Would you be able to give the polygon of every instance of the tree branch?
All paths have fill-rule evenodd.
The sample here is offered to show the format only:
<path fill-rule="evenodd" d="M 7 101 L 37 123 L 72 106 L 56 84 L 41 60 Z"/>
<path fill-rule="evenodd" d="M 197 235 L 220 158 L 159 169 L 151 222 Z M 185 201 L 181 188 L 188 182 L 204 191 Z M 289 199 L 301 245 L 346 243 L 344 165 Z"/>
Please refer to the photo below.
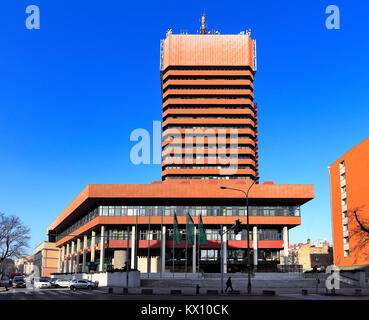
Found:
<path fill-rule="evenodd" d="M 369 229 L 364 226 L 360 221 L 358 218 L 356 210 L 352 211 L 354 212 L 355 218 L 361 229 L 362 230 L 367 233 L 369 234 Z"/>

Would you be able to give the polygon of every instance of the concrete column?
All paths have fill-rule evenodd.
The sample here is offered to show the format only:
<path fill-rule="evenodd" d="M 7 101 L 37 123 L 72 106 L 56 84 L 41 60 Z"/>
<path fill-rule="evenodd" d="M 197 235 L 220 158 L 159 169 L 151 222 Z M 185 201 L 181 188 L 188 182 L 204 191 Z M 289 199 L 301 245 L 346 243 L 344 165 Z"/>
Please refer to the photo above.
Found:
<path fill-rule="evenodd" d="M 196 248 L 197 250 L 196 235 L 196 226 L 194 226 L 194 245 L 192 247 L 192 273 L 196 273 L 196 259 L 197 255 L 196 252 L 197 254 Z"/>
<path fill-rule="evenodd" d="M 76 271 L 77 273 L 80 272 L 79 267 L 80 254 L 81 246 L 81 241 L 79 237 L 77 240 L 76 260 Z"/>
<path fill-rule="evenodd" d="M 136 251 L 136 227 L 134 226 L 132 226 L 131 232 L 132 236 L 131 241 L 131 259 L 130 263 L 132 270 L 134 267 Z"/>
<path fill-rule="evenodd" d="M 99 271 L 103 271 L 105 256 L 105 226 L 101 226 L 101 231 L 100 248 L 100 260 Z"/>
<path fill-rule="evenodd" d="M 223 226 L 223 273 L 227 273 L 227 232 L 227 227 L 225 226 Z"/>
<path fill-rule="evenodd" d="M 70 265 L 71 265 L 70 262 L 70 245 L 68 242 L 67 246 L 67 250 L 66 265 L 66 272 L 70 272 L 69 273 L 71 272 Z"/>
<path fill-rule="evenodd" d="M 87 235 L 85 235 L 83 239 L 83 250 L 82 267 L 82 272 L 86 272 L 87 271 L 86 268 L 86 259 L 87 243 Z"/>
<path fill-rule="evenodd" d="M 95 253 L 96 237 L 96 231 L 92 231 L 91 246 L 91 257 L 90 261 L 93 262 L 95 262 Z"/>
<path fill-rule="evenodd" d="M 64 273 L 65 271 L 65 244 L 62 248 L 62 259 L 61 272 Z"/>
<path fill-rule="evenodd" d="M 286 226 L 284 227 L 283 228 L 283 244 L 284 248 L 283 252 L 284 264 L 287 265 L 288 265 L 288 227 Z"/>
<path fill-rule="evenodd" d="M 74 259 L 75 253 L 75 241 L 72 241 L 71 248 L 71 272 L 75 272 L 75 263 Z"/>
<path fill-rule="evenodd" d="M 60 272 L 61 268 L 61 263 L 62 259 L 61 261 L 61 255 L 62 253 L 60 248 L 59 247 L 58 256 L 58 274 Z"/>
<path fill-rule="evenodd" d="M 255 225 L 253 228 L 253 256 L 254 266 L 256 267 L 258 263 L 258 233 L 257 228 Z"/>
<path fill-rule="evenodd" d="M 162 226 L 161 243 L 162 241 L 161 254 L 161 272 L 164 273 L 165 271 L 165 262 L 166 256 L 165 258 L 166 246 L 166 226 Z"/>

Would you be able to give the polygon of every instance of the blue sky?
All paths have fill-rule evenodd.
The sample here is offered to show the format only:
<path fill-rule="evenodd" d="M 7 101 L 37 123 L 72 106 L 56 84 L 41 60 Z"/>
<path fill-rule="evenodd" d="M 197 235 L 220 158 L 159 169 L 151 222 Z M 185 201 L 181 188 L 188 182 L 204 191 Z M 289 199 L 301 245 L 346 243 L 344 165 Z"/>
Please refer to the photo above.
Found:
<path fill-rule="evenodd" d="M 290 231 L 290 241 L 294 243 L 325 238 L 331 241 L 330 196 L 328 166 L 349 149 L 368 137 L 369 103 L 369 61 L 368 56 L 369 6 L 366 1 L 240 1 L 236 2 L 194 1 L 128 2 L 108 0 L 104 1 L 11 1 L 2 2 L 0 66 L 0 211 L 19 216 L 32 230 L 31 249 L 46 238 L 46 228 L 88 183 L 148 183 L 160 179 L 161 165 L 133 165 L 129 158 L 129 152 L 134 143 L 128 139 L 133 129 L 142 128 L 152 131 L 152 121 L 161 119 L 159 60 L 160 39 L 164 38 L 166 30 L 171 28 L 175 34 L 184 30 L 194 34 L 198 30 L 200 15 L 206 9 L 208 29 L 216 29 L 223 33 L 236 33 L 251 28 L 258 47 L 258 70 L 255 80 L 255 99 L 259 107 L 259 161 L 261 181 L 273 181 L 279 184 L 314 184 L 316 198 L 302 208 L 302 225 Z M 40 30 L 28 30 L 25 26 L 25 8 L 31 4 L 39 5 L 41 15 Z M 330 3 L 340 7 L 341 30 L 329 30 L 325 28 L 326 8 Z"/>

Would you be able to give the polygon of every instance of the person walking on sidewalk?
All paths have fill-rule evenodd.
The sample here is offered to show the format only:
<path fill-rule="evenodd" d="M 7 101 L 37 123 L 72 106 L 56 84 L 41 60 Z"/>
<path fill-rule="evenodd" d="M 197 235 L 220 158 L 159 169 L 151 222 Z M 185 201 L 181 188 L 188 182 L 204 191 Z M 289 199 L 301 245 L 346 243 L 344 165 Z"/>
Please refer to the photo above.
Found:
<path fill-rule="evenodd" d="M 232 285 L 231 277 L 229 277 L 226 283 L 226 287 L 225 292 L 227 292 L 228 288 L 230 288 L 232 293 L 234 291 Z"/>

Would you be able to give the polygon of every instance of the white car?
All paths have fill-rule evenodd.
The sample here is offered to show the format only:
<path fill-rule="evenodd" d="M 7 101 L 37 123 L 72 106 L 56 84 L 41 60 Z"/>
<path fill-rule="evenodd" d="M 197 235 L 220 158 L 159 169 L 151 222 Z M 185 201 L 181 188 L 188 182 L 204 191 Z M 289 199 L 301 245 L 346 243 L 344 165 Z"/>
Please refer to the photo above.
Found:
<path fill-rule="evenodd" d="M 71 280 L 62 279 L 58 279 L 55 281 L 55 285 L 58 287 L 69 287 L 70 281 Z"/>
<path fill-rule="evenodd" d="M 69 286 L 71 290 L 83 289 L 87 289 L 91 290 L 97 287 L 95 283 L 84 279 L 80 280 L 75 280 L 75 279 L 70 281 L 70 285 Z"/>
<path fill-rule="evenodd" d="M 34 287 L 37 288 L 51 288 L 51 284 L 47 279 L 41 278 L 35 278 L 34 281 Z"/>

